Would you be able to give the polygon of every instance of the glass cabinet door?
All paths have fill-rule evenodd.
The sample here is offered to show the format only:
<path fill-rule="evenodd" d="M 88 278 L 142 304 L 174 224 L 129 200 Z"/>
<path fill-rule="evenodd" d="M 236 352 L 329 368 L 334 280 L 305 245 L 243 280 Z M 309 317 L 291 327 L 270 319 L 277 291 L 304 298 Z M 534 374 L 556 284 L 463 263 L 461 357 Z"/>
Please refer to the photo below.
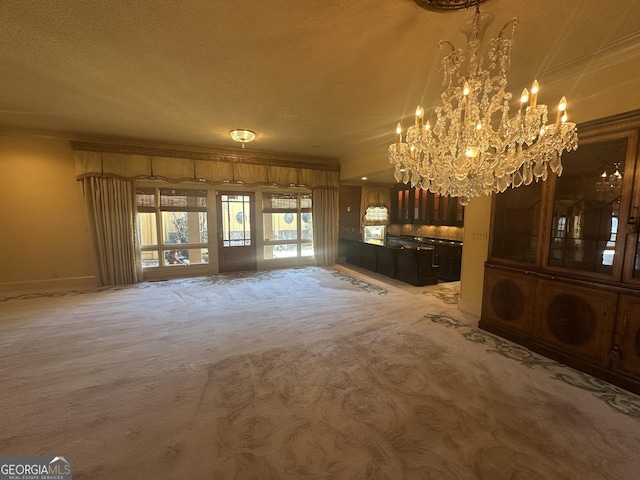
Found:
<path fill-rule="evenodd" d="M 627 248 L 625 256 L 624 277 L 624 281 L 640 285 L 640 159 L 635 164 L 635 178 L 633 190 L 633 196 L 630 207 L 628 221 L 621 228 L 627 237 Z M 637 155 L 636 146 L 638 141 L 636 135 L 630 138 L 630 150 L 634 150 L 629 154 Z"/>
<path fill-rule="evenodd" d="M 527 186 L 523 186 L 513 189 L 508 189 L 504 192 L 495 196 L 494 222 L 490 256 L 494 258 L 535 264 L 538 244 L 538 238 L 541 198 L 542 198 L 542 182 L 537 182 Z"/>
<path fill-rule="evenodd" d="M 632 185 L 634 161 L 629 155 L 629 136 L 619 137 L 595 142 L 583 142 L 578 150 L 566 153 L 562 158 L 564 169 L 562 176 L 557 179 L 553 198 L 548 261 L 549 266 L 565 268 L 599 276 L 619 278 L 622 270 L 626 223 L 629 211 L 628 199 Z"/>

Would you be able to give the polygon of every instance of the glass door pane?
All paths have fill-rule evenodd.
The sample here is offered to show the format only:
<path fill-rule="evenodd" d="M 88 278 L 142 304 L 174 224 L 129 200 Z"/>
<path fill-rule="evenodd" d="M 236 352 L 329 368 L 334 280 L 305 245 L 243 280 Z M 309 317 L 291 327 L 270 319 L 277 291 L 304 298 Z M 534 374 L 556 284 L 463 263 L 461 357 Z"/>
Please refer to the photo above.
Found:
<path fill-rule="evenodd" d="M 218 267 L 220 272 L 225 272 L 249 270 L 255 270 L 257 265 L 256 255 L 255 224 L 254 214 L 252 205 L 255 201 L 254 193 L 250 192 L 235 193 L 227 192 L 218 192 L 216 205 L 218 228 Z"/>
<path fill-rule="evenodd" d="M 583 145 L 576 151 L 569 152 L 563 155 L 564 173 L 557 179 L 554 197 L 550 245 L 548 261 L 548 265 L 597 274 L 613 275 L 617 264 L 621 267 L 623 246 L 619 244 L 624 231 L 620 224 L 622 195 L 627 155 L 628 138 L 624 137 Z"/>
<path fill-rule="evenodd" d="M 523 186 L 516 188 L 508 189 L 504 192 L 496 195 L 494 200 L 495 204 L 494 223 L 491 246 L 491 257 L 495 258 L 535 264 L 537 259 L 536 255 L 542 192 L 542 182 L 537 182 L 527 186 Z"/>
<path fill-rule="evenodd" d="M 250 216 L 251 201 L 249 195 L 226 195 L 222 194 L 220 199 L 222 212 L 222 239 L 223 247 L 244 246 L 251 245 L 251 214 Z"/>

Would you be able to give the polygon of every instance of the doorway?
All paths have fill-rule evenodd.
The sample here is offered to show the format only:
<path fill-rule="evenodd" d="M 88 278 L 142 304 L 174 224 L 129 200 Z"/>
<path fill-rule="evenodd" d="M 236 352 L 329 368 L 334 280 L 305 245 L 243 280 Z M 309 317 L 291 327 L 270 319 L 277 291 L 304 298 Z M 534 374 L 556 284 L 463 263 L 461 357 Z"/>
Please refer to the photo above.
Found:
<path fill-rule="evenodd" d="M 256 237 L 254 205 L 256 195 L 252 192 L 216 192 L 218 231 L 218 262 L 219 272 L 229 272 L 251 270 L 257 270 L 256 253 Z"/>

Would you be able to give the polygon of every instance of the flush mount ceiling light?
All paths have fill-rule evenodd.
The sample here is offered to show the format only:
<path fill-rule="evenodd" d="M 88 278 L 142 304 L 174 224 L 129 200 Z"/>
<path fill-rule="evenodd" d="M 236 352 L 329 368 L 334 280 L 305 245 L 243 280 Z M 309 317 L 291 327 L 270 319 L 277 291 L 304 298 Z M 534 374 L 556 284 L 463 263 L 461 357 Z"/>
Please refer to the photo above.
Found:
<path fill-rule="evenodd" d="M 234 129 L 229 132 L 231 137 L 234 141 L 242 143 L 242 148 L 245 148 L 245 143 L 248 143 L 254 140 L 256 136 L 256 134 L 254 131 L 245 129 Z"/>
<path fill-rule="evenodd" d="M 409 127 L 403 140 L 401 123 L 396 128 L 397 142 L 389 146 L 388 156 L 395 169 L 395 180 L 445 196 L 459 197 L 462 205 L 468 205 L 470 198 L 504 191 L 510 186 L 514 188 L 547 178 L 548 170 L 559 176 L 562 172 L 561 155 L 564 150 L 575 150 L 577 146 L 576 124 L 567 122 L 567 101 L 563 96 L 555 112 L 555 122 L 548 122 L 548 106 L 538 103 L 539 83 L 534 81 L 530 90 L 524 89 L 517 103 L 515 116 L 510 114 L 512 94 L 506 91 L 507 80 L 506 76 L 517 18 L 503 26 L 498 36 L 489 41 L 488 57 L 485 61 L 480 50 L 482 36 L 493 16 L 479 12 L 480 0 L 475 0 L 476 14 L 462 26 L 461 31 L 467 36 L 468 52 L 455 48 L 451 42 L 441 41 L 440 46 L 446 52 L 442 60 L 444 79 L 440 105 L 427 117 L 422 106 L 417 107 L 414 125 Z M 508 28 L 511 24 L 511 38 L 507 38 Z"/>

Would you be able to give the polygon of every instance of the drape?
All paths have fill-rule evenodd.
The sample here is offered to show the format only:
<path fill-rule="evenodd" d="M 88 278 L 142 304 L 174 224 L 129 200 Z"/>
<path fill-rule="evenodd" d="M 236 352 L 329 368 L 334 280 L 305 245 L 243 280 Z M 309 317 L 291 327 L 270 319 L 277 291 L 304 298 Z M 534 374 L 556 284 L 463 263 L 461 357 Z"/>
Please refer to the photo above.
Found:
<path fill-rule="evenodd" d="M 256 153 L 238 154 L 180 150 L 74 141 L 70 144 L 74 151 L 76 163 L 76 178 L 84 184 L 97 255 L 100 280 L 105 285 L 132 283 L 142 280 L 142 267 L 136 246 L 134 181 L 151 179 L 173 182 L 205 183 L 215 185 L 236 184 L 250 186 L 265 185 L 284 187 L 306 187 L 313 191 L 312 211 L 313 215 L 315 260 L 318 265 L 333 265 L 337 256 L 338 234 L 338 195 L 340 171 L 338 161 L 320 160 L 314 161 L 287 159 Z"/>
<path fill-rule="evenodd" d="M 338 216 L 339 212 L 338 201 L 338 189 L 323 187 L 313 189 L 312 213 L 313 221 L 313 234 L 315 258 L 316 264 L 320 266 L 329 266 L 334 264 L 338 253 Z"/>
<path fill-rule="evenodd" d="M 110 177 L 97 177 L 93 176 L 83 178 L 84 192 L 92 238 L 96 255 L 99 281 L 101 285 L 115 285 L 137 283 L 140 279 L 141 273 L 137 268 L 135 222 L 135 195 L 133 181 Z"/>

